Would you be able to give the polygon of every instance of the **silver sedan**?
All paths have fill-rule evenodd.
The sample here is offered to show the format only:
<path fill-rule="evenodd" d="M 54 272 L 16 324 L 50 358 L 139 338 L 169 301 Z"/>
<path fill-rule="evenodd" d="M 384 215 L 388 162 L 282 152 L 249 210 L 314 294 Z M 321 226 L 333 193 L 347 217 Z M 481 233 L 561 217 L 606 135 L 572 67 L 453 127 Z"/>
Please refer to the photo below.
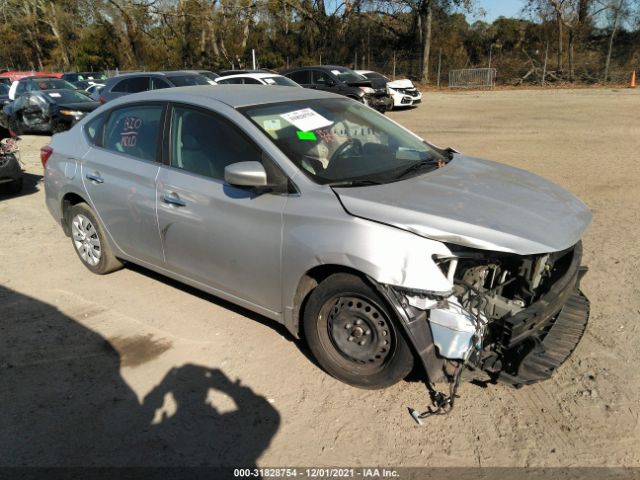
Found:
<path fill-rule="evenodd" d="M 563 188 L 530 173 L 435 146 L 369 108 L 347 98 L 323 92 L 282 87 L 223 86 L 167 89 L 128 96 L 108 103 L 42 148 L 47 207 L 66 233 L 84 266 L 102 275 L 122 267 L 122 261 L 136 263 L 240 305 L 285 325 L 295 337 L 304 337 L 321 366 L 337 379 L 362 388 L 383 388 L 404 378 L 417 362 L 433 390 L 437 381 L 448 383 L 454 391 L 465 369 L 473 377 L 519 386 L 548 378 L 572 352 L 586 327 L 589 304 L 580 291 L 581 238 L 592 217 L 586 206 Z M 435 397 L 441 409 L 452 404 L 455 392 Z"/>

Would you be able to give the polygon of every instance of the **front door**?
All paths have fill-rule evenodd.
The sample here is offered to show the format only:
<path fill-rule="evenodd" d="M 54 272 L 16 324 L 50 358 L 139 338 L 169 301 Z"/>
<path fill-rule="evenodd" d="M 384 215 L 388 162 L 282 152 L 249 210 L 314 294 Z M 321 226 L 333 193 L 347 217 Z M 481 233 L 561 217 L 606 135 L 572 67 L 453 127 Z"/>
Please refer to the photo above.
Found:
<path fill-rule="evenodd" d="M 281 298 L 280 291 L 282 214 L 287 196 L 268 193 L 258 194 L 250 190 L 234 187 L 224 182 L 224 168 L 230 164 L 242 161 L 263 161 L 261 150 L 227 119 L 204 110 L 184 106 L 174 106 L 170 122 L 169 149 L 169 164 L 161 168 L 158 178 L 158 220 L 168 269 L 205 285 L 219 292 L 274 312 L 281 312 Z"/>
<path fill-rule="evenodd" d="M 154 264 L 162 264 L 163 258 L 156 214 L 156 179 L 159 169 L 158 157 L 161 122 L 164 106 L 160 104 L 138 104 L 114 109 L 105 123 L 103 139 L 90 149 L 83 159 L 81 173 L 85 188 L 97 214 L 114 242 L 124 253 L 141 261 Z"/>

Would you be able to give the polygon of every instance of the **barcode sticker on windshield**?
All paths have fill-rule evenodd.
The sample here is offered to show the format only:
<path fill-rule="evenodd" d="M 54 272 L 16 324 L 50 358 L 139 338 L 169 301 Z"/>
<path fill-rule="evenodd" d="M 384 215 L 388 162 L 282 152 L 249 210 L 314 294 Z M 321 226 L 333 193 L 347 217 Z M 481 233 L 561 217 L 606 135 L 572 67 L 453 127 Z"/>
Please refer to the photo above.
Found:
<path fill-rule="evenodd" d="M 301 131 L 306 132 L 326 127 L 332 124 L 333 122 L 327 119 L 310 108 L 307 108 L 299 110 L 280 115 L 279 116 L 296 127 Z"/>

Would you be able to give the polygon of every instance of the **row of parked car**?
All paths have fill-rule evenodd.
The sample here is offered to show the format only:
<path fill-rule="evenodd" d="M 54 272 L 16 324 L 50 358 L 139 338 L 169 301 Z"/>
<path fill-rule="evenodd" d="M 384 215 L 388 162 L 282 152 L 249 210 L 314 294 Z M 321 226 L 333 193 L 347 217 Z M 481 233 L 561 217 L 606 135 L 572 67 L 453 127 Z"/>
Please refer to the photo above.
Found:
<path fill-rule="evenodd" d="M 8 76 L 0 77 L 0 126 L 16 133 L 54 133 L 67 130 L 76 122 L 101 104 L 128 94 L 173 87 L 204 85 L 247 84 L 317 89 L 337 93 L 354 99 L 383 113 L 394 108 L 413 106 L 420 103 L 422 95 L 408 78 L 393 81 L 381 74 L 371 71 L 355 71 L 345 67 L 327 65 L 294 68 L 278 73 L 266 70 L 230 70 L 217 73 L 205 70 L 191 70 L 126 73 L 109 78 L 101 72 L 77 72 L 48 76 L 41 74 L 23 77 L 12 82 Z"/>

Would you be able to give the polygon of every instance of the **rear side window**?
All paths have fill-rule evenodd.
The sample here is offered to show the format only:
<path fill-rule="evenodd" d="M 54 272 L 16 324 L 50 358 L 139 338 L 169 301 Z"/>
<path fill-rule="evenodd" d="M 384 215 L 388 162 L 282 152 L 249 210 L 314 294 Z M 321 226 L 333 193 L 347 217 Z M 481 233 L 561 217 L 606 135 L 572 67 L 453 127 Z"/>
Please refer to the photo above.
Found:
<path fill-rule="evenodd" d="M 163 106 L 159 105 L 137 105 L 113 110 L 106 123 L 103 147 L 114 152 L 122 153 L 146 160 L 157 161 L 157 149 Z"/>
<path fill-rule="evenodd" d="M 242 84 L 242 78 L 235 77 L 237 78 L 230 78 L 218 81 L 219 84 Z"/>
<path fill-rule="evenodd" d="M 113 87 L 112 92 L 136 93 L 146 91 L 149 89 L 149 77 L 131 77 L 133 78 L 128 78 L 121 81 Z"/>
<path fill-rule="evenodd" d="M 303 71 L 292 72 L 286 75 L 286 76 L 294 81 L 299 84 L 310 84 L 310 71 L 306 70 L 301 70 Z"/>
<path fill-rule="evenodd" d="M 87 123 L 84 127 L 84 131 L 87 138 L 90 144 L 95 145 L 100 145 L 102 138 L 102 132 L 104 124 L 105 115 L 100 115 Z"/>
<path fill-rule="evenodd" d="M 155 77 L 151 77 L 151 89 L 154 90 L 168 88 L 172 87 L 169 83 L 164 80 L 160 78 Z"/>

